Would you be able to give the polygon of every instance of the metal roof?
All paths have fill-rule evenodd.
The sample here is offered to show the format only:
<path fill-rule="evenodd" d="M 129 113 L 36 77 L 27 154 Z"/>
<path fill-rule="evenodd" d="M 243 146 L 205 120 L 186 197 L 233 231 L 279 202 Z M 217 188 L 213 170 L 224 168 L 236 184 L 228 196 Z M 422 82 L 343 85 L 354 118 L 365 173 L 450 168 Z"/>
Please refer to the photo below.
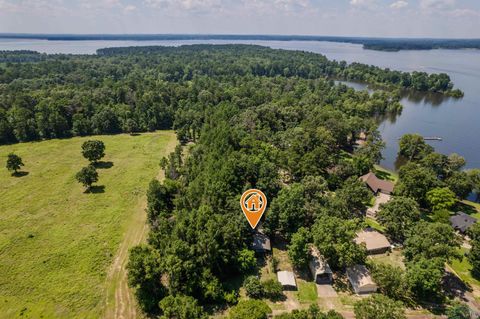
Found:
<path fill-rule="evenodd" d="M 278 272 L 277 273 L 277 277 L 282 286 L 286 286 L 297 287 L 294 273 L 290 271 L 280 271 Z"/>
<path fill-rule="evenodd" d="M 463 233 L 474 224 L 476 223 L 477 219 L 463 212 L 457 212 L 455 216 L 450 217 L 450 222 L 453 228 L 458 230 Z"/>

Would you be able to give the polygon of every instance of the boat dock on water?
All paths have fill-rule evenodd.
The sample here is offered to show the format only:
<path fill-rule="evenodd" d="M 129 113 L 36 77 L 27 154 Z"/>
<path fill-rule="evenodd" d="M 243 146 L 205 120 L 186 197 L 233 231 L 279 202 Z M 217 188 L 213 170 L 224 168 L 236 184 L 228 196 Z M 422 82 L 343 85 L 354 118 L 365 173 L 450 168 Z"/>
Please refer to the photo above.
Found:
<path fill-rule="evenodd" d="M 442 137 L 434 136 L 426 136 L 428 137 L 423 137 L 424 140 L 429 141 L 443 141 L 443 138 Z M 399 141 L 402 138 L 398 138 Z"/>

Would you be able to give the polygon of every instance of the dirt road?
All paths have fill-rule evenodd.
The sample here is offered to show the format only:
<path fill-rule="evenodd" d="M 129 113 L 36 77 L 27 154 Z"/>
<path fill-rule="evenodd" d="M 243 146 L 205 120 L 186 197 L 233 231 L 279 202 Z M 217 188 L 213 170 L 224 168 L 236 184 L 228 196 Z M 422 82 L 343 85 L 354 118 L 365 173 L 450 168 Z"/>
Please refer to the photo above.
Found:
<path fill-rule="evenodd" d="M 136 303 L 135 297 L 132 290 L 128 287 L 127 278 L 126 265 L 128 261 L 128 253 L 130 248 L 145 241 L 148 230 L 146 211 L 145 210 L 147 205 L 146 194 L 139 201 L 135 208 L 135 212 L 132 216 L 122 242 L 107 275 L 106 282 L 107 287 L 104 318 L 109 319 L 130 319 L 142 317 Z M 173 152 L 177 142 L 173 137 L 172 142 L 167 145 L 165 154 Z M 157 177 L 158 180 L 163 180 L 164 176 L 163 171 L 160 171 Z"/>

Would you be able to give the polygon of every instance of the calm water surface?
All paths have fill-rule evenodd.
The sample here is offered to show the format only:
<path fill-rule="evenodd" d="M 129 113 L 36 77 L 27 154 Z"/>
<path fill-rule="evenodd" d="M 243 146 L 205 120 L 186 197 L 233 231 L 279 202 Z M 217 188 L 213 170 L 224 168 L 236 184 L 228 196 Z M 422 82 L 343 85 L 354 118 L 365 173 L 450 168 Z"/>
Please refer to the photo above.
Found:
<path fill-rule="evenodd" d="M 439 95 L 412 95 L 401 99 L 405 109 L 399 117 L 382 120 L 380 131 L 387 144 L 382 165 L 394 170 L 398 147 L 398 138 L 407 133 L 418 133 L 425 136 L 440 136 L 444 140 L 440 142 L 430 142 L 438 152 L 446 154 L 455 152 L 467 158 L 467 168 L 480 167 L 480 50 L 442 50 L 385 52 L 365 50 L 359 45 L 328 42 L 283 41 L 221 41 L 217 40 L 173 41 L 60 41 L 0 39 L 0 50 L 32 50 L 49 53 L 84 54 L 95 54 L 97 48 L 125 46 L 162 45 L 173 46 L 202 43 L 213 44 L 238 43 L 255 44 L 284 49 L 309 51 L 326 55 L 330 59 L 358 62 L 404 71 L 444 72 L 450 75 L 456 86 L 465 92 L 465 97 L 461 99 L 445 98 Z M 362 89 L 362 85 L 356 87 Z"/>

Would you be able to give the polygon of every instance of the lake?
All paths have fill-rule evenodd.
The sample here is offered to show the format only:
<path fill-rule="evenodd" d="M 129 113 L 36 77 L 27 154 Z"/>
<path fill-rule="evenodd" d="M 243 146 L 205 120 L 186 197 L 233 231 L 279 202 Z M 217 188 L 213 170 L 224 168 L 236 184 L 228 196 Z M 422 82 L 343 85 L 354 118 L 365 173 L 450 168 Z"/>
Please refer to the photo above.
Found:
<path fill-rule="evenodd" d="M 383 153 L 385 158 L 381 163 L 385 168 L 394 169 L 398 150 L 398 138 L 407 133 L 418 133 L 424 136 L 440 136 L 444 140 L 429 142 L 438 152 L 446 154 L 455 152 L 465 157 L 467 161 L 467 168 L 480 167 L 480 112 L 480 50 L 441 50 L 388 52 L 364 50 L 361 45 L 329 42 L 291 41 L 189 40 L 181 41 L 61 41 L 0 39 L 0 50 L 33 50 L 47 53 L 94 54 L 98 48 L 123 46 L 134 46 L 157 45 L 176 46 L 184 44 L 196 44 L 200 43 L 215 44 L 237 43 L 262 45 L 277 48 L 292 50 L 301 50 L 324 54 L 331 59 L 365 63 L 403 71 L 445 72 L 450 75 L 456 87 L 464 91 L 466 95 L 461 99 L 445 98 L 440 95 L 412 94 L 403 98 L 401 102 L 404 106 L 402 114 L 394 118 L 384 119 L 380 124 L 380 130 L 387 146 Z M 366 87 L 357 83 L 356 89 L 363 89 Z"/>

